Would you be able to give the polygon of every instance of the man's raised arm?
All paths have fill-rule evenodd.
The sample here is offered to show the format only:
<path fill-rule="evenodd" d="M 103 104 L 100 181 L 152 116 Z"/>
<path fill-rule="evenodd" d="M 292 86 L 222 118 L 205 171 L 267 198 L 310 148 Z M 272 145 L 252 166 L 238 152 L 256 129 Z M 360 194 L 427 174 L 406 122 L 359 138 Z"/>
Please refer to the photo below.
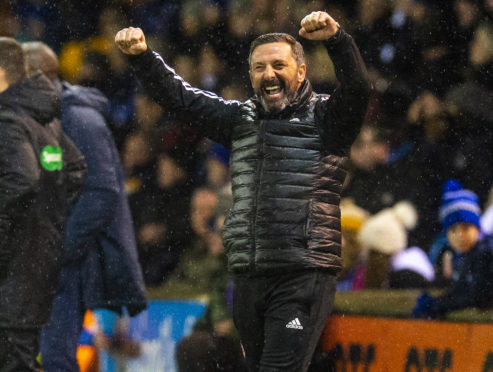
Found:
<path fill-rule="evenodd" d="M 215 141 L 229 147 L 232 118 L 237 114 L 240 101 L 225 100 L 213 93 L 192 87 L 179 76 L 172 68 L 167 65 L 159 54 L 151 50 L 146 43 L 144 32 L 139 28 L 130 27 L 120 30 L 115 37 L 115 43 L 122 52 L 128 55 L 131 65 L 147 94 L 168 110 L 175 112 L 184 120 L 193 123 L 203 130 L 203 134 Z"/>
<path fill-rule="evenodd" d="M 324 12 L 313 12 L 301 20 L 301 27 L 299 31 L 300 36 L 310 40 L 319 40 L 323 42 L 334 64 L 336 75 L 340 85 L 334 92 L 328 101 L 319 106 L 320 113 L 326 126 L 327 135 L 338 140 L 338 148 L 348 152 L 350 146 L 358 134 L 366 112 L 371 86 L 366 68 L 353 38 L 343 30 L 335 20 L 328 14 Z"/>

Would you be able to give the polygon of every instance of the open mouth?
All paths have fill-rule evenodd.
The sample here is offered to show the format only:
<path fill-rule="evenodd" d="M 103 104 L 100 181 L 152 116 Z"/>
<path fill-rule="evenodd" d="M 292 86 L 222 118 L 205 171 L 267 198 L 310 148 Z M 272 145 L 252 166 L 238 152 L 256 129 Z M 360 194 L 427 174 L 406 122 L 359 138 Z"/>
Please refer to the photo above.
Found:
<path fill-rule="evenodd" d="M 279 85 L 275 85 L 271 86 L 265 86 L 264 88 L 264 92 L 268 95 L 274 95 L 278 94 L 282 91 L 282 87 Z"/>

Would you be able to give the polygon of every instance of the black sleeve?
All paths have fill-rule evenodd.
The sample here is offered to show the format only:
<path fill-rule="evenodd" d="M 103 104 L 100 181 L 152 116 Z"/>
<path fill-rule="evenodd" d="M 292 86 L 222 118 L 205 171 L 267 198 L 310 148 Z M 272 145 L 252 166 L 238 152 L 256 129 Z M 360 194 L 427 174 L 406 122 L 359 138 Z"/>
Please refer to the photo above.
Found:
<path fill-rule="evenodd" d="M 14 210 L 20 206 L 20 201 L 31 198 L 38 193 L 38 184 L 41 176 L 41 172 L 37 155 L 29 139 L 29 135 L 22 125 L 20 125 L 13 121 L 1 121 L 2 129 L 0 139 L 0 224 L 7 224 L 8 218 Z M 0 231 L 4 230 L 0 226 Z"/>
<path fill-rule="evenodd" d="M 15 227 L 14 219 L 16 214 L 24 209 L 25 205 L 29 205 L 38 194 L 39 189 L 38 185 L 40 178 L 41 172 L 37 155 L 29 139 L 29 135 L 23 126 L 9 119 L 0 118 L 0 233 L 2 239 L 0 242 L 0 276 L 5 273 L 12 256 L 12 249 L 18 248 L 9 246 L 7 237 Z"/>
<path fill-rule="evenodd" d="M 239 108 L 240 102 L 232 100 L 225 100 L 213 93 L 192 87 L 186 82 L 170 67 L 166 64 L 161 56 L 148 48 L 147 51 L 137 56 L 128 56 L 131 64 L 146 93 L 165 108 L 177 114 L 179 118 L 200 129 L 205 136 L 230 148 L 231 126 Z"/>
<path fill-rule="evenodd" d="M 320 127 L 324 141 L 332 152 L 348 155 L 349 149 L 359 132 L 366 112 L 371 86 L 366 68 L 359 51 L 352 37 L 340 28 L 334 36 L 328 40 L 324 44 L 334 65 L 337 78 L 340 84 L 329 98 L 322 97 L 316 109 L 317 118 L 321 123 Z M 337 147 L 332 148 L 333 144 Z"/>
<path fill-rule="evenodd" d="M 455 286 L 448 292 L 444 295 L 436 298 L 435 304 L 435 308 L 438 315 L 443 315 L 451 311 L 474 307 L 478 306 L 477 305 L 477 301 L 474 294 L 470 293 L 468 286 Z"/>

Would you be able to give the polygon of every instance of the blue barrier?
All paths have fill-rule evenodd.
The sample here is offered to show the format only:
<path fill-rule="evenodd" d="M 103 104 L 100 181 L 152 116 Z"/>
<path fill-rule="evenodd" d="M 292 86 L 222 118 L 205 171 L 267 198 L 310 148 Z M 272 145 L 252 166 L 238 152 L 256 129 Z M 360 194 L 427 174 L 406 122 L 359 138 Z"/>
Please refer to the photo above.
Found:
<path fill-rule="evenodd" d="M 176 372 L 175 355 L 176 345 L 181 338 L 191 333 L 194 324 L 205 312 L 206 304 L 199 301 L 150 301 L 148 310 L 129 320 L 128 329 L 130 337 L 141 344 L 142 355 L 138 358 L 122 361 L 114 360 L 106 353 L 100 354 L 101 372 L 115 372 L 122 369 L 134 372 Z M 98 309 L 98 323 L 103 321 L 103 328 L 106 330 L 114 325 L 114 320 L 109 316 L 102 316 Z"/>

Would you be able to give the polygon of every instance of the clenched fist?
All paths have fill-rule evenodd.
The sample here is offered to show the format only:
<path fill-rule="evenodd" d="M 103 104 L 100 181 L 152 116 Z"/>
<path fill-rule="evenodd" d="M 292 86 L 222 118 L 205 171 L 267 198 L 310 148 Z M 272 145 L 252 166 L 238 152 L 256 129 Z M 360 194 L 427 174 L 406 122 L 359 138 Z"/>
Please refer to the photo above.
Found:
<path fill-rule="evenodd" d="M 115 38 L 115 42 L 121 51 L 126 54 L 133 55 L 139 55 L 147 50 L 147 45 L 145 41 L 145 36 L 143 32 L 140 28 L 129 27 L 121 30 L 116 34 Z"/>
<path fill-rule="evenodd" d="M 299 35 L 307 39 L 312 40 L 326 40 L 333 36 L 338 31 L 339 25 L 328 13 L 320 11 L 316 11 L 318 12 L 313 12 L 303 18 L 300 24 L 301 27 L 299 31 Z"/>

